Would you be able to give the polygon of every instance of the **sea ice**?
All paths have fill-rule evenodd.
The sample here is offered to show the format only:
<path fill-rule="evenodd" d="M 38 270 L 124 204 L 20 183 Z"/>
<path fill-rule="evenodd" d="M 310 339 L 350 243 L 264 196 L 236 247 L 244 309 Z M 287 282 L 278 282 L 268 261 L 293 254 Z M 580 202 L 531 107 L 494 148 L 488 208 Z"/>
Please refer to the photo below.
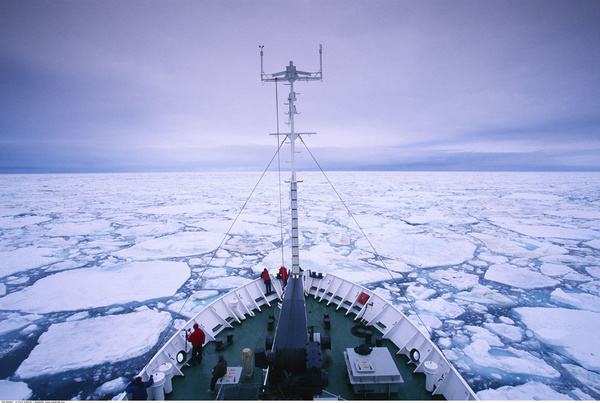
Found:
<path fill-rule="evenodd" d="M 114 266 L 77 269 L 58 273 L 41 279 L 31 286 L 20 291 L 12 293 L 0 299 L 0 309 L 40 313 L 76 310 L 171 296 L 190 277 L 190 269 L 185 263 L 179 262 L 154 261 L 126 263 Z"/>
<path fill-rule="evenodd" d="M 124 390 L 127 386 L 129 382 L 125 377 L 121 377 L 108 381 L 104 383 L 96 389 L 94 393 L 96 398 L 100 398 L 105 396 L 112 395 L 116 394 Z"/>
<path fill-rule="evenodd" d="M 469 291 L 463 291 L 456 294 L 456 300 L 461 300 L 483 304 L 488 305 L 508 305 L 512 303 L 512 299 L 507 296 L 500 293 L 486 286 L 482 285 L 477 285 Z"/>
<path fill-rule="evenodd" d="M 543 274 L 550 276 L 561 276 L 574 271 L 567 266 L 558 264 L 549 263 L 545 263 L 541 265 L 540 270 Z"/>
<path fill-rule="evenodd" d="M 503 349 L 493 348 L 486 340 L 480 339 L 475 339 L 472 343 L 464 347 L 463 351 L 470 359 L 474 366 L 483 367 L 515 374 L 524 374 L 550 378 L 556 378 L 560 377 L 560 373 L 542 359 L 538 358 L 527 352 L 510 347 Z"/>
<path fill-rule="evenodd" d="M 51 223 L 45 225 L 49 228 L 46 232 L 46 235 L 59 237 L 64 236 L 79 236 L 95 234 L 105 234 L 112 231 L 112 227 L 110 222 L 105 220 L 92 220 L 94 221 L 77 222 Z"/>
<path fill-rule="evenodd" d="M 587 269 L 586 267 L 586 272 L 591 276 L 595 278 L 600 278 L 600 267 L 588 267 Z"/>
<path fill-rule="evenodd" d="M 497 389 L 488 389 L 477 392 L 477 396 L 482 400 L 495 400 L 499 401 L 514 400 L 573 400 L 567 395 L 557 392 L 549 386 L 537 381 L 531 381 L 524 384 L 515 386 L 504 386 Z"/>
<path fill-rule="evenodd" d="M 19 377 L 25 379 L 72 370 L 91 367 L 108 362 L 112 363 L 126 360 L 143 354 L 149 351 L 157 342 L 161 333 L 171 321 L 171 314 L 164 312 L 157 312 L 150 309 L 138 312 L 120 315 L 99 317 L 77 321 L 54 324 L 39 338 L 38 344 L 21 364 L 15 374 Z"/>
<path fill-rule="evenodd" d="M 449 285 L 459 290 L 465 290 L 470 289 L 479 284 L 479 276 L 467 273 L 461 270 L 449 269 L 451 270 L 442 270 L 436 271 L 430 274 L 430 277 L 439 281 L 444 284 Z"/>
<path fill-rule="evenodd" d="M 51 220 L 51 217 L 46 216 L 26 215 L 17 215 L 19 216 L 5 217 L 0 217 L 0 228 L 5 230 L 7 229 L 20 228 L 28 225 L 32 225 L 40 223 Z"/>
<path fill-rule="evenodd" d="M 6 287 L 4 283 L 0 283 L 0 297 L 6 294 Z"/>
<path fill-rule="evenodd" d="M 463 308 L 456 304 L 448 301 L 440 297 L 429 300 L 418 300 L 416 303 L 417 308 L 433 313 L 439 317 L 446 318 L 455 318 L 461 315 L 465 312 Z"/>
<path fill-rule="evenodd" d="M 215 249 L 218 245 L 224 234 L 208 232 L 181 232 L 176 234 L 164 236 L 140 242 L 129 248 L 114 253 L 115 256 L 136 260 L 148 260 L 173 257 L 181 257 L 198 255 L 206 253 Z"/>
<path fill-rule="evenodd" d="M 31 246 L 7 251 L 0 251 L 0 262 L 3 262 L 0 266 L 0 278 L 16 273 L 43 266 L 62 260 L 62 257 L 57 256 L 57 252 L 55 249 L 47 248 L 40 248 Z"/>
<path fill-rule="evenodd" d="M 32 395 L 32 391 L 25 382 L 17 382 L 6 380 L 0 380 L 0 399 L 5 400 L 26 400 L 30 399 Z"/>
<path fill-rule="evenodd" d="M 588 387 L 600 395 L 600 374 L 596 372 L 589 371 L 579 366 L 571 364 L 562 364 L 563 367 L 576 379 L 584 385 Z"/>
<path fill-rule="evenodd" d="M 462 263 L 472 258 L 475 251 L 475 245 L 465 239 L 456 239 L 449 236 L 442 237 L 438 237 L 427 234 L 403 234 L 398 238 L 389 236 L 378 237 L 380 242 L 374 241 L 378 246 L 378 252 L 382 255 L 391 258 L 399 259 L 411 265 L 424 268 L 455 265 Z"/>
<path fill-rule="evenodd" d="M 595 337 L 589 336 L 596 334 L 600 326 L 600 313 L 562 308 L 528 307 L 514 308 L 525 324 L 541 341 L 562 351 L 588 370 L 600 371 L 600 345 Z"/>
<path fill-rule="evenodd" d="M 503 323 L 485 323 L 484 326 L 492 331 L 498 335 L 507 339 L 513 342 L 518 342 L 522 340 L 523 335 L 523 331 L 519 327 Z"/>
<path fill-rule="evenodd" d="M 580 309 L 589 311 L 600 312 L 600 297 L 584 293 L 568 293 L 564 291 L 560 288 L 556 288 L 551 294 L 552 301 Z"/>
<path fill-rule="evenodd" d="M 600 237 L 600 234 L 596 231 L 585 229 L 554 225 L 538 225 L 524 224 L 514 219 L 507 217 L 494 217 L 490 220 L 498 225 L 503 227 L 525 235 L 537 238 L 558 238 L 565 239 L 586 240 Z"/>
<path fill-rule="evenodd" d="M 5 313 L 0 316 L 0 336 L 23 328 L 29 325 L 34 321 L 40 318 L 40 316 L 35 314 L 27 315 L 22 315 L 15 313 Z"/>
<path fill-rule="evenodd" d="M 539 273 L 526 268 L 518 267 L 508 264 L 494 264 L 486 272 L 484 278 L 491 281 L 516 287 L 526 289 L 531 289 L 549 287 L 559 284 L 559 281 L 545 276 Z"/>
<path fill-rule="evenodd" d="M 595 239 L 585 243 L 585 245 L 586 245 L 595 249 L 599 249 L 600 251 L 600 239 Z"/>
<path fill-rule="evenodd" d="M 204 284 L 203 288 L 216 290 L 236 288 L 246 284 L 253 280 L 245 277 L 237 276 L 225 276 L 227 277 L 214 278 L 208 279 Z"/>

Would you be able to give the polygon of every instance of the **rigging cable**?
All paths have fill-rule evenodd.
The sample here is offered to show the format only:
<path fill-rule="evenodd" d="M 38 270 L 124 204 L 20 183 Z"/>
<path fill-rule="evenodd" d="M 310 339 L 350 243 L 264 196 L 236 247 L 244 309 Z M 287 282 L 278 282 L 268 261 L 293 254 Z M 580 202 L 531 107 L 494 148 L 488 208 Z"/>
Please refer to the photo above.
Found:
<path fill-rule="evenodd" d="M 279 201 L 280 217 L 281 248 L 281 266 L 284 266 L 284 244 L 283 221 L 282 198 L 281 183 L 281 172 L 280 155 L 279 151 L 280 147 L 278 147 L 277 152 L 278 174 Z M 279 120 L 278 95 L 278 80 L 276 77 L 275 82 L 275 92 L 276 114 L 277 142 L 279 144 L 280 133 Z"/>
<path fill-rule="evenodd" d="M 329 178 L 326 174 L 317 160 L 301 136 L 298 136 L 302 143 L 317 166 L 339 199 L 354 222 L 370 246 L 375 256 L 387 271 L 393 282 L 397 282 L 397 279 L 396 279 L 379 254 L 361 226 Z M 427 332 L 430 340 L 432 336 L 431 332 L 428 327 L 420 316 L 414 304 L 410 300 L 401 287 L 400 289 L 402 295 L 412 308 L 416 315 L 419 321 L 423 326 Z"/>
<path fill-rule="evenodd" d="M 285 135 L 284 139 L 278 146 L 277 151 L 273 155 L 254 186 L 252 190 L 246 199 L 237 215 L 229 227 L 227 231 L 221 240 L 218 246 L 214 251 L 205 267 L 202 271 L 199 278 L 196 282 L 196 285 L 200 283 L 205 273 L 210 267 L 210 265 L 217 253 L 221 248 L 228 236 L 231 230 L 235 224 L 263 178 L 277 155 L 279 154 L 279 150 L 287 139 L 287 135 Z M 191 297 L 193 295 L 190 293 L 178 311 L 176 315 L 180 315 L 185 305 Z M 159 342 L 158 345 L 162 345 Z"/>

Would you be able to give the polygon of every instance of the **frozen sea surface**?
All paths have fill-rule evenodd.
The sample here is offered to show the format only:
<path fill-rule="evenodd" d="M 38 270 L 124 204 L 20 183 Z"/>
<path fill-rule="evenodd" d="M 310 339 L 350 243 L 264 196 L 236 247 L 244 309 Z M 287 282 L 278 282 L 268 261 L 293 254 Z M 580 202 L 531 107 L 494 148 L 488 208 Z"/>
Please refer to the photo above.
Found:
<path fill-rule="evenodd" d="M 342 206 L 319 173 L 302 173 L 299 194 L 302 267 L 351 277 L 391 301 L 416 321 L 418 312 L 440 347 L 482 399 L 600 399 L 600 351 L 594 336 L 600 332 L 600 173 L 330 173 L 331 178 L 393 273 L 393 278 L 379 263 Z M 72 399 L 106 399 L 121 391 L 176 326 L 232 287 L 255 278 L 265 265 L 273 270 L 281 264 L 277 173 L 268 174 L 213 260 L 209 259 L 257 179 L 257 173 L 45 175 L 0 175 L 0 398 Z M 289 214 L 284 213 L 285 259 L 289 267 Z M 284 212 L 289 201 L 283 194 Z"/>

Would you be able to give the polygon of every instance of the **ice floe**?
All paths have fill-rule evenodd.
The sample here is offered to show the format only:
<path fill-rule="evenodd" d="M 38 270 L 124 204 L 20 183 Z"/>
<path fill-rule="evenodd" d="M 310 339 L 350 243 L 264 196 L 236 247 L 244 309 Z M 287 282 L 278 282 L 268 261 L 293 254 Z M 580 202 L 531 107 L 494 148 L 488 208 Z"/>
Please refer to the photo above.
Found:
<path fill-rule="evenodd" d="M 236 288 L 246 284 L 253 280 L 245 277 L 237 276 L 226 276 L 228 277 L 213 278 L 209 279 L 205 282 L 203 287 L 207 289 L 211 289 L 218 290 Z"/>
<path fill-rule="evenodd" d="M 516 326 L 503 323 L 487 323 L 483 325 L 488 329 L 500 336 L 505 338 L 513 342 L 518 342 L 522 340 L 523 336 L 523 330 Z"/>
<path fill-rule="evenodd" d="M 488 389 L 477 392 L 477 396 L 482 400 L 498 400 L 496 401 L 510 400 L 572 400 L 568 395 L 557 392 L 549 386 L 537 381 L 531 381 L 524 384 L 513 386 L 504 386 L 497 389 Z"/>
<path fill-rule="evenodd" d="M 0 336 L 23 328 L 29 325 L 34 321 L 40 318 L 40 316 L 35 314 L 26 315 L 22 315 L 17 313 L 4 313 L 0 315 Z"/>
<path fill-rule="evenodd" d="M 562 364 L 563 367 L 576 379 L 580 382 L 587 387 L 591 388 L 596 393 L 600 394 L 600 373 L 590 371 L 583 368 L 577 365 L 569 364 Z"/>
<path fill-rule="evenodd" d="M 0 380 L 0 399 L 5 400 L 25 400 L 30 399 L 32 395 L 32 391 L 25 382 L 18 382 L 6 380 Z"/>
<path fill-rule="evenodd" d="M 418 300 L 415 304 L 420 310 L 424 310 L 432 313 L 442 318 L 455 318 L 461 315 L 465 312 L 463 308 L 456 304 L 445 300 L 445 299 L 439 297 L 429 300 Z"/>
<path fill-rule="evenodd" d="M 600 251 L 600 239 L 595 239 L 585 243 L 585 245 L 586 245 L 595 249 L 599 249 Z"/>
<path fill-rule="evenodd" d="M 557 303 L 584 310 L 592 311 L 596 312 L 600 312 L 600 297 L 584 293 L 569 293 L 564 291 L 560 288 L 556 288 L 551 294 L 551 300 Z"/>
<path fill-rule="evenodd" d="M 110 221 L 96 219 L 96 220 L 80 222 L 75 222 L 51 223 L 46 225 L 49 229 L 45 233 L 50 236 L 79 236 L 95 234 L 103 234 L 108 233 L 113 230 Z"/>
<path fill-rule="evenodd" d="M 27 312 L 43 313 L 76 310 L 172 296 L 190 275 L 190 269 L 185 263 L 177 262 L 153 261 L 155 262 L 139 262 L 127 263 L 114 266 L 78 269 L 57 273 L 39 280 L 31 286 L 18 292 L 12 293 L 0 299 L 0 308 L 7 310 L 17 310 Z"/>
<path fill-rule="evenodd" d="M 108 381 L 104 383 L 95 390 L 94 394 L 96 398 L 108 397 L 110 395 L 114 395 L 122 391 L 126 388 L 129 382 L 125 377 L 120 377 L 115 379 Z"/>
<path fill-rule="evenodd" d="M 218 245 L 224 234 L 205 232 L 181 232 L 176 234 L 164 236 L 144 241 L 137 243 L 131 247 L 115 253 L 116 256 L 136 260 L 145 260 L 175 257 L 181 257 L 198 255 L 206 253 L 215 249 Z"/>
<path fill-rule="evenodd" d="M 531 289 L 549 287 L 559 284 L 559 281 L 545 276 L 539 273 L 524 267 L 518 267 L 508 264 L 495 264 L 488 269 L 485 274 L 485 279 L 491 281 L 515 287 L 526 289 Z"/>
<path fill-rule="evenodd" d="M 475 339 L 472 343 L 464 347 L 463 351 L 466 356 L 470 358 L 474 366 L 504 371 L 508 373 L 517 374 L 523 374 L 551 378 L 556 378 L 560 377 L 560 373 L 542 359 L 536 357 L 526 351 L 517 349 L 512 347 L 503 348 L 499 348 L 503 343 L 499 343 L 497 347 L 491 346 L 488 341 L 481 339 Z"/>
<path fill-rule="evenodd" d="M 48 329 L 39 339 L 38 344 L 21 364 L 15 374 L 19 377 L 25 379 L 72 370 L 90 367 L 105 363 L 112 363 L 121 361 L 141 355 L 147 352 L 156 344 L 161 333 L 171 321 L 171 314 L 164 312 L 156 312 L 151 309 L 127 314 L 100 317 L 51 325 Z"/>
<path fill-rule="evenodd" d="M 23 271 L 51 264 L 59 261 L 63 259 L 63 257 L 59 256 L 56 250 L 49 248 L 41 248 L 32 246 L 5 251 L 0 251 L 0 273 L 0 277 L 6 276 Z"/>
<path fill-rule="evenodd" d="M 600 345 L 595 337 L 590 337 L 597 333 L 600 328 L 600 313 L 562 308 L 528 307 L 515 308 L 515 310 L 527 327 L 543 342 L 558 349 L 587 369 L 594 371 L 600 371 Z"/>

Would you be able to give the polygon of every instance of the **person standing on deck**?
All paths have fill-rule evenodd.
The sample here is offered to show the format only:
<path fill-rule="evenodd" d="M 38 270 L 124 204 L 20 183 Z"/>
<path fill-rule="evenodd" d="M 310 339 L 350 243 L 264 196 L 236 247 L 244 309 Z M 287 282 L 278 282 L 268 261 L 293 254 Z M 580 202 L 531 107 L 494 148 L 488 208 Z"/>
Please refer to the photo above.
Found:
<path fill-rule="evenodd" d="M 281 279 L 284 289 L 287 285 L 287 282 L 289 277 L 287 269 L 286 270 L 285 266 L 281 266 L 279 270 L 279 278 Z"/>
<path fill-rule="evenodd" d="M 218 362 L 213 369 L 212 373 L 212 377 L 210 385 L 210 391 L 213 392 L 215 391 L 216 382 L 217 382 L 219 378 L 221 378 L 227 374 L 227 363 L 223 356 L 221 355 L 220 354 L 218 361 Z"/>
<path fill-rule="evenodd" d="M 200 364 L 202 361 L 202 357 L 203 345 L 205 341 L 205 334 L 204 332 L 197 323 L 193 325 L 194 331 L 187 336 L 187 340 L 192 344 L 192 351 L 191 364 L 194 365 L 197 363 Z"/>
<path fill-rule="evenodd" d="M 268 295 L 272 293 L 271 279 L 268 271 L 266 266 L 261 274 L 261 277 L 264 282 L 266 290 L 266 295 Z"/>

